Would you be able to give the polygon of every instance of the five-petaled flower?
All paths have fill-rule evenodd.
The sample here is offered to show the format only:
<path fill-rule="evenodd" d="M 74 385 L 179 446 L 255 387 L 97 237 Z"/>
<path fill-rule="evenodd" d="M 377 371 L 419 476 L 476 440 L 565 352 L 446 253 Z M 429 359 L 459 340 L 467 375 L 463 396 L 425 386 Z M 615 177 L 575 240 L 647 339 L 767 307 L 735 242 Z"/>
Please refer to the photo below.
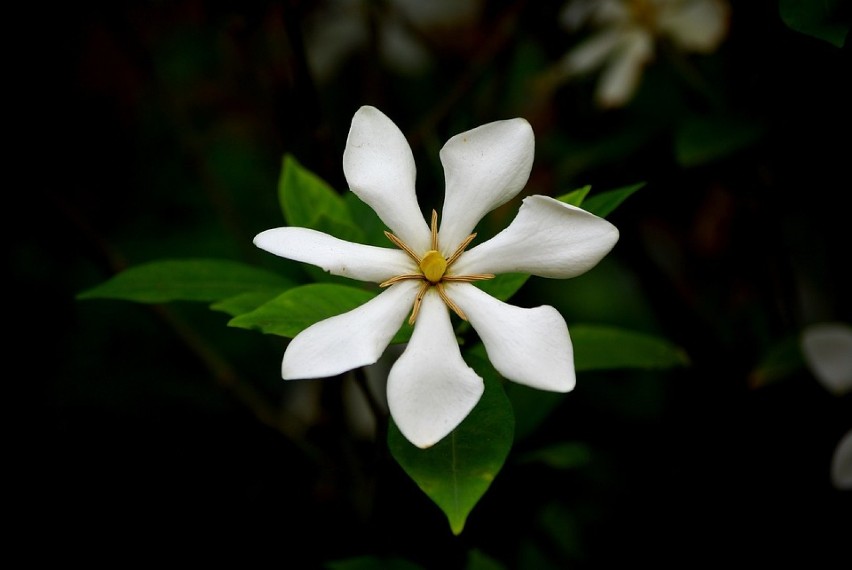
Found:
<path fill-rule="evenodd" d="M 729 7 L 726 0 L 572 0 L 561 13 L 562 22 L 571 31 L 588 23 L 597 29 L 596 33 L 571 50 L 560 62 L 561 73 L 567 78 L 584 74 L 603 67 L 595 95 L 597 104 L 604 108 L 622 106 L 632 97 L 638 85 L 642 70 L 654 56 L 656 40 L 666 41 L 679 50 L 711 54 L 719 45 L 728 30 Z"/>
<path fill-rule="evenodd" d="M 362 106 L 354 116 L 343 156 L 344 174 L 352 192 L 370 206 L 389 229 L 389 248 L 347 242 L 312 229 L 293 227 L 272 228 L 255 236 L 256 246 L 283 257 L 319 266 L 332 274 L 380 284 L 383 292 L 358 308 L 316 323 L 294 337 L 283 355 L 282 374 L 285 379 L 326 378 L 377 361 L 407 317 L 415 325 L 409 343 L 390 371 L 387 383 L 388 408 L 399 429 L 414 445 L 424 448 L 435 444 L 459 425 L 479 401 L 484 389 L 483 380 L 462 359 L 449 311 L 470 322 L 479 336 L 495 369 L 505 378 L 538 389 L 568 393 L 575 385 L 572 342 L 564 319 L 554 307 L 521 308 L 498 300 L 471 283 L 514 271 L 551 278 L 571 278 L 592 269 L 617 243 L 619 232 L 611 223 L 579 208 L 542 195 L 527 196 L 511 224 L 489 240 L 469 249 L 476 224 L 489 212 L 515 197 L 527 183 L 533 162 L 534 138 L 530 123 L 520 118 L 493 122 L 452 137 L 439 153 L 445 172 L 445 195 L 440 226 L 435 211 L 427 225 L 415 195 L 416 170 L 412 151 L 399 128 L 375 107 Z"/>

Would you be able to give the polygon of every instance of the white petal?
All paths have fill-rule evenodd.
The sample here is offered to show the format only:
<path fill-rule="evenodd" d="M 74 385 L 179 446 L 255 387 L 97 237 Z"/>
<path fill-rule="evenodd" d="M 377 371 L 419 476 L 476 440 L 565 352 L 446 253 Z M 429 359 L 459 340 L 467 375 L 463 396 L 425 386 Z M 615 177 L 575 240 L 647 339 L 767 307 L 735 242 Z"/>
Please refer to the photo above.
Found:
<path fill-rule="evenodd" d="M 345 241 L 312 229 L 292 227 L 283 227 L 263 231 L 254 238 L 254 244 L 260 248 L 282 257 L 315 265 L 333 274 L 358 280 L 380 283 L 396 275 L 417 271 L 414 262 L 400 249 L 383 248 Z"/>
<path fill-rule="evenodd" d="M 573 357 L 573 348 L 565 320 L 555 308 L 548 306 L 532 308 L 523 308 L 504 303 L 470 284 L 449 284 L 446 289 L 449 296 L 464 312 L 485 346 L 489 359 L 497 371 L 505 378 L 537 389 L 567 393 L 575 387 L 575 373 Z"/>
<path fill-rule="evenodd" d="M 834 486 L 839 489 L 852 489 L 852 429 L 845 434 L 836 447 L 832 458 L 831 467 L 831 479 Z"/>
<path fill-rule="evenodd" d="M 388 380 L 387 395 L 391 415 L 404 436 L 416 446 L 424 448 L 434 445 L 460 424 L 478 402 L 484 390 L 483 381 L 462 359 L 447 308 L 433 288 L 425 296 L 408 346 L 392 368 Z"/>
<path fill-rule="evenodd" d="M 561 71 L 568 77 L 587 73 L 602 66 L 619 44 L 621 40 L 621 33 L 618 29 L 598 33 L 583 41 L 566 54 L 560 62 Z"/>
<path fill-rule="evenodd" d="M 351 190 L 374 210 L 391 231 L 416 251 L 429 250 L 430 232 L 418 204 L 415 192 L 416 167 L 410 147 L 403 134 L 389 118 L 375 107 L 363 106 L 354 114 L 343 157 L 344 173 Z"/>
<path fill-rule="evenodd" d="M 445 194 L 439 238 L 440 247 L 445 255 L 451 254 L 462 240 L 466 238 L 485 214 L 508 201 L 520 192 L 528 180 L 534 157 L 534 136 L 531 125 L 524 119 L 518 118 L 489 123 L 452 137 L 439 152 L 445 173 Z"/>
<path fill-rule="evenodd" d="M 599 105 L 606 108 L 622 106 L 632 97 L 638 85 L 644 65 L 653 57 L 653 37 L 644 30 L 635 29 L 625 33 L 618 47 L 601 74 L 596 91 L 596 100 Z"/>
<path fill-rule="evenodd" d="M 294 379 L 319 378 L 333 376 L 358 367 L 375 363 L 383 353 L 409 313 L 418 289 L 419 281 L 402 281 L 390 287 L 366 303 L 350 311 L 318 322 L 298 334 L 289 344 L 285 352 L 282 364 L 282 377 L 287 380 Z"/>
<path fill-rule="evenodd" d="M 835 394 L 840 395 L 852 390 L 852 327 L 844 323 L 821 323 L 807 326 L 802 333 L 801 346 L 804 357 L 807 364 L 816 378 L 826 389 Z"/>
<path fill-rule="evenodd" d="M 692 0 L 671 5 L 671 8 L 662 10 L 657 22 L 661 32 L 668 35 L 681 49 L 707 53 L 714 51 L 721 42 L 727 32 L 728 26 L 729 9 L 727 4 L 719 0 Z"/>
<path fill-rule="evenodd" d="M 499 273 L 518 272 L 553 278 L 570 278 L 581 274 L 592 268 L 613 248 L 619 237 L 618 229 L 607 221 L 581 209 L 544 196 L 535 195 L 524 198 L 518 214 L 509 226 L 491 239 L 464 253 L 452 267 L 452 274 Z"/>

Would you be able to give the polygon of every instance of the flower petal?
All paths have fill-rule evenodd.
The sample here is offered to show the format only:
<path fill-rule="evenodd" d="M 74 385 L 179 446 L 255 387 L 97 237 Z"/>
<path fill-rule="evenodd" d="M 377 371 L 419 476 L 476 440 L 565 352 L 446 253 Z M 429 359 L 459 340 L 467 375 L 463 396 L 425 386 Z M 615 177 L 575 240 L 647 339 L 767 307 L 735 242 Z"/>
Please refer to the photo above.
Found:
<path fill-rule="evenodd" d="M 805 328 L 801 337 L 801 347 L 804 358 L 808 366 L 821 385 L 833 394 L 842 395 L 852 390 L 852 326 L 839 322 L 826 322 L 811 325 Z"/>
<path fill-rule="evenodd" d="M 637 28 L 623 33 L 620 44 L 604 69 L 598 81 L 596 92 L 596 100 L 599 105 L 606 108 L 622 106 L 632 97 L 638 85 L 644 65 L 653 58 L 653 39 L 649 32 L 642 29 Z"/>
<path fill-rule="evenodd" d="M 448 310 L 433 287 L 425 296 L 408 346 L 392 368 L 388 379 L 387 392 L 389 408 L 395 422 L 404 436 L 416 446 L 424 448 L 434 445 L 458 426 L 476 405 L 484 390 L 483 381 L 462 359 L 451 323 Z"/>
<path fill-rule="evenodd" d="M 439 242 L 443 253 L 448 256 L 471 232 L 484 215 L 514 197 L 526 184 L 532 167 L 534 152 L 534 136 L 531 125 L 524 119 L 518 118 L 489 123 L 452 137 L 439 152 L 445 173 L 445 197 L 442 214 Z"/>
<path fill-rule="evenodd" d="M 282 227 L 263 231 L 254 238 L 254 244 L 260 248 L 282 257 L 315 265 L 333 274 L 359 280 L 380 283 L 394 276 L 415 271 L 414 262 L 402 251 L 397 249 L 383 248 L 345 241 L 321 232 L 305 228 L 291 227 Z"/>
<path fill-rule="evenodd" d="M 418 281 L 403 281 L 391 286 L 371 300 L 357 308 L 342 314 L 317 322 L 294 337 L 286 349 L 282 364 L 282 377 L 287 380 L 296 379 L 319 378 L 333 376 L 358 367 L 375 363 L 384 351 L 410 311 L 418 289 Z"/>
<path fill-rule="evenodd" d="M 343 167 L 345 176 L 352 192 L 371 207 L 393 233 L 416 251 L 425 251 L 429 249 L 431 234 L 418 204 L 415 192 L 416 167 L 410 147 L 402 132 L 389 118 L 376 108 L 363 105 L 354 115 L 343 156 Z"/>
<path fill-rule="evenodd" d="M 668 35 L 681 49 L 705 53 L 710 53 L 718 47 L 727 32 L 729 21 L 729 5 L 719 0 L 694 0 L 690 2 L 673 4 L 661 10 L 658 25 L 661 32 Z"/>
<path fill-rule="evenodd" d="M 498 372 L 507 379 L 538 389 L 559 392 L 568 392 L 575 387 L 575 374 L 572 343 L 565 320 L 557 310 L 549 305 L 532 308 L 522 308 L 502 302 L 469 283 L 449 284 L 446 289 L 449 296 L 463 311 L 483 342 L 490 361 Z"/>
<path fill-rule="evenodd" d="M 619 44 L 621 34 L 621 30 L 609 30 L 599 32 L 579 44 L 567 53 L 561 60 L 559 65 L 562 73 L 567 77 L 582 75 L 602 66 Z"/>
<path fill-rule="evenodd" d="M 833 454 L 831 464 L 831 480 L 836 489 L 852 489 L 852 430 L 849 430 L 841 439 L 838 443 Z"/>
<path fill-rule="evenodd" d="M 605 220 L 581 209 L 545 196 L 536 195 L 525 198 L 516 217 L 509 226 L 491 239 L 464 253 L 452 267 L 452 273 L 460 275 L 469 274 L 518 272 L 553 278 L 570 278 L 581 274 L 592 268 L 613 248 L 619 237 L 617 228 Z"/>

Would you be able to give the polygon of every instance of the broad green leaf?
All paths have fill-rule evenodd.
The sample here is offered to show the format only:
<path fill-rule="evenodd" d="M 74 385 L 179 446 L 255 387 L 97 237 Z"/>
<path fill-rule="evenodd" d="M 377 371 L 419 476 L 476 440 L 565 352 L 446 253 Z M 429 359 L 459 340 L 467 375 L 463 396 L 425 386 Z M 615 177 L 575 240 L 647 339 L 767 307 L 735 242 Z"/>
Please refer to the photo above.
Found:
<path fill-rule="evenodd" d="M 480 550 L 476 549 L 473 549 L 468 552 L 468 556 L 465 568 L 465 570 L 506 570 L 505 566 L 487 555 Z"/>
<path fill-rule="evenodd" d="M 316 322 L 351 310 L 365 303 L 375 297 L 375 293 L 361 289 L 335 284 L 322 283 L 305 285 L 292 288 L 252 311 L 235 317 L 228 322 L 229 326 L 259 330 L 267 334 L 273 334 L 290 338 Z"/>
<path fill-rule="evenodd" d="M 642 182 L 620 188 L 600 193 L 593 196 L 584 201 L 583 205 L 583 209 L 600 217 L 606 217 L 620 205 L 625 200 L 635 192 L 646 185 Z"/>
<path fill-rule="evenodd" d="M 574 325 L 568 328 L 574 345 L 575 368 L 578 371 L 634 368 L 643 369 L 664 369 L 686 365 L 690 362 L 684 351 L 666 340 L 653 335 L 632 331 L 610 326 L 596 325 Z"/>
<path fill-rule="evenodd" d="M 560 201 L 577 207 L 580 207 L 586 197 L 591 189 L 590 184 L 557 197 L 556 199 Z"/>
<path fill-rule="evenodd" d="M 843 47 L 848 33 L 849 23 L 841 21 L 841 0 L 779 0 L 779 12 L 782 19 L 787 26 L 796 31 L 828 42 L 839 48 Z"/>
<path fill-rule="evenodd" d="M 676 130 L 674 143 L 676 159 L 683 166 L 688 167 L 706 163 L 719 159 L 739 151 L 749 146 L 758 140 L 763 132 L 762 127 L 753 121 L 726 117 L 693 117 L 682 122 Z"/>
<path fill-rule="evenodd" d="M 362 556 L 353 558 L 329 562 L 324 565 L 329 570 L 423 570 L 423 567 L 407 560 L 399 558 L 389 558 L 374 556 Z"/>
<path fill-rule="evenodd" d="M 278 188 L 279 200 L 284 217 L 288 225 L 309 228 L 324 232 L 349 241 L 362 241 L 363 235 L 354 222 L 342 197 L 317 175 L 305 168 L 290 154 L 284 155 Z"/>
<path fill-rule="evenodd" d="M 395 247 L 385 235 L 384 232 L 387 228 L 372 208 L 362 201 L 352 192 L 347 192 L 344 196 L 344 202 L 349 211 L 350 216 L 361 232 L 366 244 L 391 248 Z"/>
<path fill-rule="evenodd" d="M 504 388 L 513 408 L 515 420 L 515 440 L 519 441 L 531 435 L 550 415 L 563 400 L 566 394 L 562 393 L 539 390 L 512 382 L 507 382 Z"/>
<path fill-rule="evenodd" d="M 502 467 L 509 452 L 513 441 L 513 419 L 511 406 L 504 393 L 498 378 L 489 373 L 490 366 L 471 356 L 467 361 L 485 379 L 485 391 L 480 401 L 467 418 L 451 433 L 431 448 L 419 449 L 406 439 L 391 420 L 387 439 L 391 453 L 406 473 L 411 477 L 424 493 L 436 503 L 447 516 L 452 532 L 457 535 L 461 533 L 469 514 L 487 490 Z"/>
<path fill-rule="evenodd" d="M 211 259 L 177 259 L 150 262 L 129 268 L 116 275 L 104 283 L 78 294 L 77 299 L 118 299 L 146 303 L 161 303 L 175 301 L 191 301 L 204 302 L 217 301 L 248 292 L 275 288 L 281 290 L 291 287 L 293 282 L 275 273 L 235 261 Z"/>
<path fill-rule="evenodd" d="M 281 294 L 284 290 L 280 289 L 267 289 L 249 292 L 224 299 L 211 304 L 210 309 L 226 313 L 233 317 L 251 312 Z"/>
<path fill-rule="evenodd" d="M 564 470 L 573 469 L 587 465 L 591 459 L 591 453 L 587 445 L 579 442 L 562 442 L 528 452 L 518 458 L 518 463 L 542 463 L 554 468 Z"/>
<path fill-rule="evenodd" d="M 498 299 L 505 301 L 512 297 L 526 282 L 530 276 L 529 274 L 515 273 L 504 273 L 496 276 L 492 279 L 482 281 L 474 282 L 474 285 Z"/>
<path fill-rule="evenodd" d="M 758 365 L 749 375 L 749 385 L 753 388 L 760 388 L 798 372 L 805 367 L 805 363 L 800 346 L 799 337 L 794 335 L 786 338 L 771 347 L 763 357 Z"/>

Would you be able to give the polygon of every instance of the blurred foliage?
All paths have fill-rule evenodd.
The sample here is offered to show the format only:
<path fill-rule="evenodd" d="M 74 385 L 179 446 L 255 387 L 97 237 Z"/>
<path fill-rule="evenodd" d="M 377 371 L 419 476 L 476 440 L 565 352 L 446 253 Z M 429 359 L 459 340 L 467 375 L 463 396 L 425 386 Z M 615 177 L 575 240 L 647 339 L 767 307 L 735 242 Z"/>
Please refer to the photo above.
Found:
<path fill-rule="evenodd" d="M 397 568 L 586 568 L 643 563 L 680 568 L 685 562 L 832 565 L 848 559 L 850 495 L 831 486 L 828 471 L 834 446 L 850 426 L 851 398 L 828 393 L 801 365 L 795 339 L 805 325 L 826 320 L 851 322 L 847 211 L 839 205 L 849 177 L 848 11 L 843 3 L 733 2 L 728 36 L 714 54 L 686 55 L 664 48 L 645 68 L 636 96 L 622 108 L 602 110 L 593 104 L 594 80 L 554 85 L 542 79 L 576 40 L 557 23 L 563 2 L 498 1 L 476 3 L 471 15 L 449 23 L 427 18 L 402 1 L 212 3 L 150 0 L 130 3 L 42 4 L 24 20 L 35 32 L 9 56 L 22 62 L 20 79 L 35 96 L 26 101 L 24 147 L 34 155 L 30 178 L 51 171 L 51 180 L 16 189 L 39 228 L 9 232 L 14 299 L 12 319 L 28 342 L 20 353 L 42 364 L 25 379 L 24 419 L 15 435 L 21 455 L 15 519 L 39 558 L 109 564 L 126 559 L 262 562 L 302 568 Z M 228 326 L 228 321 L 273 299 L 265 276 L 254 293 L 226 298 L 223 290 L 199 303 L 142 304 L 75 298 L 126 269 L 164 260 L 216 260 L 268 271 L 287 283 L 306 283 L 304 267 L 259 251 L 251 244 L 254 234 L 282 224 L 279 189 L 283 164 L 298 164 L 318 176 L 351 212 L 364 205 L 344 195 L 341 157 L 352 114 L 363 103 L 378 106 L 405 131 L 417 159 L 419 203 L 428 210 L 441 202 L 440 147 L 451 135 L 486 122 L 517 116 L 528 118 L 536 133 L 536 160 L 525 193 L 561 196 L 590 184 L 594 191 L 646 184 L 610 214 L 622 237 L 608 258 L 588 274 L 565 281 L 530 278 L 512 299 L 523 306 L 554 305 L 573 325 L 613 327 L 668 340 L 688 357 L 688 365 L 668 369 L 581 370 L 572 394 L 546 394 L 506 385 L 516 422 L 513 451 L 457 537 L 444 517 L 386 451 L 381 424 L 370 437 L 354 428 L 365 405 L 350 394 L 373 394 L 380 418 L 382 401 L 367 379 L 348 377 L 314 383 L 284 383 L 278 376 L 286 338 Z M 328 34 L 316 36 L 334 6 L 355 10 L 355 43 L 345 50 Z M 481 240 L 505 227 L 518 208 L 515 200 L 489 215 L 478 229 Z M 368 244 L 381 237 L 380 228 L 359 213 L 352 217 Z M 310 67 L 324 47 L 341 57 L 328 74 Z M 417 52 L 410 69 L 392 57 Z"/>

